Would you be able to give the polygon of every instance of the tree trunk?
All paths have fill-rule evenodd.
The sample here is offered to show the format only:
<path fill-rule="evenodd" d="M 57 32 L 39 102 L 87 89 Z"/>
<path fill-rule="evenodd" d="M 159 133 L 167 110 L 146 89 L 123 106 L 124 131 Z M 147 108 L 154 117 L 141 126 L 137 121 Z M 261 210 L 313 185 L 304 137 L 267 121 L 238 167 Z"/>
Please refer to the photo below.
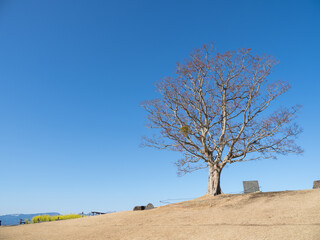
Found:
<path fill-rule="evenodd" d="M 222 193 L 220 185 L 220 178 L 221 170 L 217 164 L 211 164 L 210 162 L 209 166 L 209 170 L 208 185 L 207 194 L 210 195 L 214 195 L 212 196 L 218 195 Z"/>

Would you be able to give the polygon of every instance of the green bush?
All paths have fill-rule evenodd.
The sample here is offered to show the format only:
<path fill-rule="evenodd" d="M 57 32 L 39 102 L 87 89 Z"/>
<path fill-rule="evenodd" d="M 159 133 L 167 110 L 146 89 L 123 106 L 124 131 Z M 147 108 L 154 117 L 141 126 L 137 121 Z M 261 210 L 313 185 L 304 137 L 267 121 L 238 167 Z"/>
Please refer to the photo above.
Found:
<path fill-rule="evenodd" d="M 46 215 L 41 215 L 35 216 L 32 218 L 32 222 L 34 223 L 43 222 L 51 221 L 62 220 L 70 219 L 81 218 L 82 216 L 78 214 L 69 214 L 65 215 L 58 215 L 54 216 Z"/>
<path fill-rule="evenodd" d="M 34 223 L 36 223 L 40 221 L 40 217 L 42 216 L 38 215 L 36 216 L 34 216 L 31 221 Z"/>
<path fill-rule="evenodd" d="M 81 215 L 77 214 L 70 214 L 62 216 L 61 216 L 63 220 L 68 219 L 82 218 L 81 217 Z"/>

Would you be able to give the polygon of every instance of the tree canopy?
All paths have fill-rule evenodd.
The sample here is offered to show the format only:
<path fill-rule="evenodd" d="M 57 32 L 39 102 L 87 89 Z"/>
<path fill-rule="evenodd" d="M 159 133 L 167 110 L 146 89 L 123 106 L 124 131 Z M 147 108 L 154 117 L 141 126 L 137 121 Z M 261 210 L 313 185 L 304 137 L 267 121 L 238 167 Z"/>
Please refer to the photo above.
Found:
<path fill-rule="evenodd" d="M 148 115 L 148 127 L 158 130 L 153 137 L 144 137 L 144 145 L 164 149 L 182 152 L 184 157 L 177 161 L 178 172 L 182 174 L 203 168 L 209 168 L 208 194 L 216 195 L 221 193 L 220 182 L 220 173 L 224 166 L 231 163 L 261 159 L 276 158 L 278 154 L 301 153 L 302 149 L 294 141 L 302 130 L 294 121 L 297 113 L 301 106 L 282 107 L 275 109 L 270 107 L 277 98 L 289 90 L 289 84 L 283 81 L 270 81 L 270 75 L 277 62 L 272 56 L 265 55 L 261 56 L 252 54 L 252 49 L 240 49 L 236 51 L 228 51 L 221 54 L 215 51 L 213 45 L 205 45 L 193 51 L 188 59 L 182 64 L 177 64 L 175 75 L 161 80 L 156 83 L 156 88 L 161 97 L 142 103 Z"/>

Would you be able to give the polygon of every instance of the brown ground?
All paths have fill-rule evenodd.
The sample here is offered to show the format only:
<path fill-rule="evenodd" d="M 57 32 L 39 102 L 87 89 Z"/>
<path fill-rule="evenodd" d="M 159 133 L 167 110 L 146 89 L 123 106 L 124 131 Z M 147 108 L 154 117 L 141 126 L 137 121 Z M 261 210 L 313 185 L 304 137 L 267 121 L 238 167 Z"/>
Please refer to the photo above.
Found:
<path fill-rule="evenodd" d="M 315 190 L 257 193 L 241 195 L 222 195 L 215 197 L 204 196 L 193 200 L 169 205 L 146 211 L 135 211 L 119 212 L 105 215 L 69 220 L 8 227 L 0 227 L 0 239 L 17 240 L 73 240 L 128 239 L 132 240 L 149 239 L 184 239 L 237 240 L 298 240 L 302 239 L 315 240 L 320 240 L 320 189 Z"/>

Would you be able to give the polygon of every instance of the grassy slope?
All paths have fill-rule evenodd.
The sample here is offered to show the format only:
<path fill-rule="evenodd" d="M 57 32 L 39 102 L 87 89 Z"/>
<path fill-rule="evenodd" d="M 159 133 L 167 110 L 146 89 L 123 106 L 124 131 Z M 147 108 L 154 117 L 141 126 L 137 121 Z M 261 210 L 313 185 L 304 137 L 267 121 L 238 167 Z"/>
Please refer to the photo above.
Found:
<path fill-rule="evenodd" d="M 249 240 L 274 240 L 278 239 L 293 240 L 307 239 L 314 240 L 320 240 L 320 189 L 310 190 L 246 194 L 247 195 L 223 195 L 215 197 L 206 196 L 189 201 L 169 205 L 146 211 L 135 212 L 131 211 L 114 213 L 106 215 L 54 222 L 0 228 L 0 239 L 31 240 L 39 239 L 52 240 L 56 239 L 73 240 L 92 239 L 96 240 L 103 239 L 181 239 L 187 239 L 234 240 L 238 239 Z"/>

